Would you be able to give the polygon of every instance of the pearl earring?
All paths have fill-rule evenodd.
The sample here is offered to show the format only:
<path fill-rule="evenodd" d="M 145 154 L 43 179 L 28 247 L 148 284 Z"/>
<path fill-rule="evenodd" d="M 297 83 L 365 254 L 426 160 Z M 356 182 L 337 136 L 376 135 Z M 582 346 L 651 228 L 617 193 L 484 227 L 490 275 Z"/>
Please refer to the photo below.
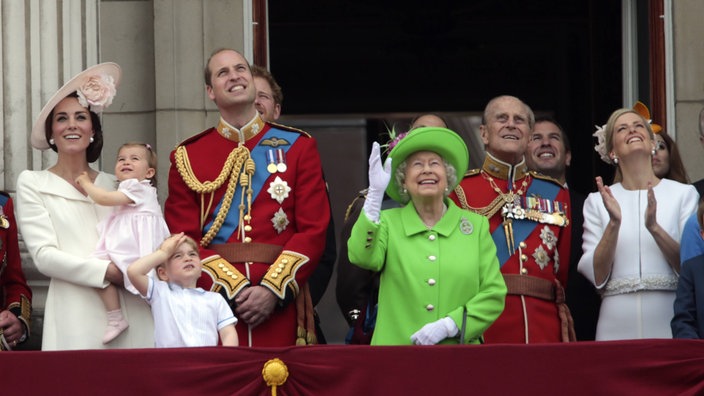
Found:
<path fill-rule="evenodd" d="M 403 194 L 407 194 L 407 189 L 404 187 L 402 190 Z"/>
<path fill-rule="evenodd" d="M 613 160 L 614 164 L 616 164 L 617 166 L 618 162 L 619 162 L 618 157 L 614 157 Z"/>
<path fill-rule="evenodd" d="M 654 157 L 656 154 L 656 150 L 654 147 L 651 152 L 652 156 Z"/>
<path fill-rule="evenodd" d="M 94 142 L 94 138 L 91 136 L 89 140 L 90 143 L 93 143 Z"/>
<path fill-rule="evenodd" d="M 55 143 L 55 140 L 52 138 L 49 139 L 49 144 L 52 145 L 56 144 Z"/>

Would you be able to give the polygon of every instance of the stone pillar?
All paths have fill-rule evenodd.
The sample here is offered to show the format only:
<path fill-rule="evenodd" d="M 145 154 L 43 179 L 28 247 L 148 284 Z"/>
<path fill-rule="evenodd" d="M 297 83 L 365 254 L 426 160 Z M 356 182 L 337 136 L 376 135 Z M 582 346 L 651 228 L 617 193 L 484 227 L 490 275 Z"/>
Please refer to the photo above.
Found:
<path fill-rule="evenodd" d="M 241 0 L 204 0 L 200 1 L 184 0 L 154 0 L 154 31 L 155 87 L 156 107 L 155 111 L 157 146 L 159 157 L 158 183 L 161 202 L 165 199 L 169 163 L 167 154 L 181 141 L 210 127 L 216 125 L 218 118 L 217 108 L 207 96 L 204 87 L 203 68 L 207 59 L 213 50 L 223 47 L 232 48 L 242 52 L 251 61 L 251 39 L 252 23 L 250 2 Z"/>
<path fill-rule="evenodd" d="M 692 182 L 704 178 L 704 148 L 699 141 L 698 116 L 700 111 L 704 106 L 704 39 L 704 26 L 701 22 L 701 17 L 704 13 L 704 2 L 697 0 L 678 0 L 672 2 L 672 9 L 665 12 L 672 12 L 673 17 L 674 57 L 674 88 L 677 143 L 682 155 L 683 161 Z"/>
<path fill-rule="evenodd" d="M 64 82 L 86 67 L 97 63 L 99 50 L 98 24 L 99 2 L 95 0 L 64 0 L 60 2 L 36 0 L 21 1 L 3 0 L 0 4 L 0 21 L 2 28 L 0 39 L 0 77 L 2 93 L 0 99 L 2 130 L 0 161 L 0 188 L 14 195 L 17 176 L 24 169 L 44 169 L 55 161 L 54 152 L 43 153 L 30 147 L 29 136 L 34 121 L 44 104 Z M 36 270 L 20 236 L 20 245 L 22 253 L 23 269 L 33 292 L 33 305 L 34 309 L 31 342 L 22 349 L 38 349 L 41 344 L 41 327 L 48 280 Z"/>

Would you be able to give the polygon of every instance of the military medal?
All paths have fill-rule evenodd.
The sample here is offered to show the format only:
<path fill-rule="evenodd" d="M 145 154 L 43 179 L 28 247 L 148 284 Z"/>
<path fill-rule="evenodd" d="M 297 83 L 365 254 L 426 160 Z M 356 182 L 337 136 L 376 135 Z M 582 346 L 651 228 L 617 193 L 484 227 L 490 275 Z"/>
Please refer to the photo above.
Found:
<path fill-rule="evenodd" d="M 276 150 L 277 158 L 277 168 L 278 172 L 282 173 L 286 172 L 287 168 L 285 157 L 285 154 L 283 149 L 278 149 Z"/>
<path fill-rule="evenodd" d="M 522 200 L 526 208 L 524 217 L 530 220 L 541 223 L 556 225 L 562 227 L 566 227 L 569 223 L 566 214 L 566 205 L 558 201 L 554 201 L 533 195 L 535 196 L 523 197 Z"/>
<path fill-rule="evenodd" d="M 278 175 L 273 182 L 271 182 L 267 191 L 270 194 L 271 198 L 275 200 L 280 204 L 288 197 L 291 190 L 286 181 L 282 180 Z"/>
<path fill-rule="evenodd" d="M 513 189 L 514 187 L 512 183 L 508 183 L 508 192 L 504 194 L 491 177 L 486 172 L 482 171 L 482 176 L 488 181 L 490 185 L 498 195 L 493 204 L 498 206 L 502 200 L 504 203 L 501 209 L 501 214 L 503 218 L 503 227 L 506 239 L 508 252 L 512 254 L 515 250 L 515 243 L 512 223 L 513 219 L 521 219 L 525 218 L 525 211 L 521 205 L 521 195 L 525 192 L 530 179 L 529 176 L 525 177 L 521 184 L 521 186 L 514 194 Z M 498 211 L 498 207 L 495 209 Z"/>
<path fill-rule="evenodd" d="M 277 167 L 275 158 L 275 154 L 274 150 L 268 150 L 267 153 L 267 164 L 268 162 L 267 168 L 266 168 L 268 172 L 272 174 L 277 172 Z"/>
<path fill-rule="evenodd" d="M 277 232 L 279 234 L 285 230 L 289 224 L 289 221 L 286 214 L 281 207 L 274 215 L 271 220 L 273 226 Z"/>

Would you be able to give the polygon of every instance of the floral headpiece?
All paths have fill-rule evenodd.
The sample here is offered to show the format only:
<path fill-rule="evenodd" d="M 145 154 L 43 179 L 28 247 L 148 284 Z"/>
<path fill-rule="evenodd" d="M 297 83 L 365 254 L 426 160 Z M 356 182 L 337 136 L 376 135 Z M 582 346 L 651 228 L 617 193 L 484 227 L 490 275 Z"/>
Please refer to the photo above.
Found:
<path fill-rule="evenodd" d="M 88 108 L 95 113 L 100 113 L 111 104 L 116 92 L 115 82 L 112 76 L 105 74 L 93 75 L 82 85 L 77 90 L 79 104 L 84 107 Z"/>
<path fill-rule="evenodd" d="M 390 128 L 390 131 L 387 127 L 387 132 L 389 139 L 387 143 L 381 146 L 385 149 L 385 153 L 390 153 L 393 148 L 409 133 L 406 132 L 399 133 L 395 131 L 395 125 Z"/>
<path fill-rule="evenodd" d="M 607 125 L 605 124 L 601 126 L 595 125 L 597 131 L 591 135 L 597 138 L 597 143 L 594 148 L 597 153 L 599 153 L 601 159 L 608 164 L 613 164 L 613 162 L 606 151 L 606 138 L 605 129 Z"/>
<path fill-rule="evenodd" d="M 80 105 L 96 113 L 100 113 L 111 104 L 116 93 L 116 89 L 119 85 L 121 77 L 121 69 L 119 65 L 113 62 L 105 62 L 90 67 L 77 74 L 56 91 L 46 103 L 37 117 L 33 126 L 30 138 L 31 146 L 39 150 L 45 150 L 50 148 L 46 131 L 46 121 L 58 103 L 75 92 Z"/>
<path fill-rule="evenodd" d="M 591 135 L 597 138 L 597 143 L 594 148 L 596 152 L 600 155 L 601 159 L 608 164 L 614 164 L 613 160 L 611 159 L 606 151 L 606 133 L 605 129 L 607 125 L 605 124 L 601 126 L 596 125 L 596 132 Z M 640 101 L 637 101 L 633 108 L 634 111 L 645 119 L 649 123 L 654 134 L 658 134 L 662 131 L 662 127 L 660 125 L 652 123 L 650 112 L 646 105 Z"/>

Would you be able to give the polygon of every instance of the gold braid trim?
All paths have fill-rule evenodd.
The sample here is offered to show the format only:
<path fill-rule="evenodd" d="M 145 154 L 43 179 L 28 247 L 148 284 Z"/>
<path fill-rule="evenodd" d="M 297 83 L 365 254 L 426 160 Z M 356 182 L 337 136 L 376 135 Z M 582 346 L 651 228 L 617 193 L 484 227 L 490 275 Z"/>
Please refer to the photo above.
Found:
<path fill-rule="evenodd" d="M 295 280 L 295 275 L 298 269 L 309 261 L 308 257 L 302 254 L 291 251 L 284 250 L 270 267 L 259 285 L 269 288 L 279 299 L 285 299 L 286 291 L 286 287 L 290 286 L 293 292 L 294 297 L 298 295 L 299 291 L 299 287 Z"/>
<path fill-rule="evenodd" d="M 207 258 L 202 261 L 203 265 L 203 271 L 210 276 L 213 281 L 211 291 L 218 292 L 222 288 L 224 288 L 229 299 L 234 299 L 241 289 L 250 284 L 249 280 L 231 264 L 219 256 L 215 255 Z"/>
<path fill-rule="evenodd" d="M 236 158 L 241 151 L 239 146 L 230 153 L 218 177 L 213 181 L 200 182 L 193 172 L 185 146 L 178 146 L 175 153 L 176 166 L 182 178 L 189 188 L 198 193 L 208 193 L 213 192 L 222 186 L 225 180 L 231 173 Z"/>
<path fill-rule="evenodd" d="M 224 184 L 225 179 L 229 177 L 229 180 L 222 205 L 216 216 L 212 226 L 200 241 L 200 245 L 204 247 L 208 246 L 221 227 L 229 211 L 238 181 L 242 184 L 243 198 L 246 192 L 248 201 L 247 214 L 251 208 L 251 200 L 253 191 L 250 186 L 250 182 L 255 170 L 254 162 L 251 158 L 249 150 L 244 145 L 238 145 L 229 155 L 218 177 L 213 181 L 201 182 L 195 175 L 191 166 L 185 146 L 178 146 L 175 152 L 175 161 L 178 172 L 188 187 L 195 192 L 201 194 L 210 193 L 212 203 L 212 194 Z M 208 211 L 203 211 L 203 199 L 201 195 L 201 228 L 203 225 Z M 240 215 L 240 226 L 244 221 L 244 207 L 243 203 L 239 205 Z M 244 173 L 242 172 L 244 164 Z"/>
<path fill-rule="evenodd" d="M 495 214 L 502 208 L 505 203 L 505 201 L 502 196 L 498 196 L 488 205 L 482 208 L 476 208 L 469 205 L 467 201 L 466 196 L 462 187 L 459 184 L 454 190 L 460 202 L 461 207 L 468 210 L 486 217 L 491 218 Z"/>
<path fill-rule="evenodd" d="M 8 310 L 15 314 L 22 323 L 24 323 L 28 338 L 30 335 L 31 313 L 32 309 L 30 300 L 23 294 L 19 296 L 21 301 L 12 303 L 7 307 Z"/>

